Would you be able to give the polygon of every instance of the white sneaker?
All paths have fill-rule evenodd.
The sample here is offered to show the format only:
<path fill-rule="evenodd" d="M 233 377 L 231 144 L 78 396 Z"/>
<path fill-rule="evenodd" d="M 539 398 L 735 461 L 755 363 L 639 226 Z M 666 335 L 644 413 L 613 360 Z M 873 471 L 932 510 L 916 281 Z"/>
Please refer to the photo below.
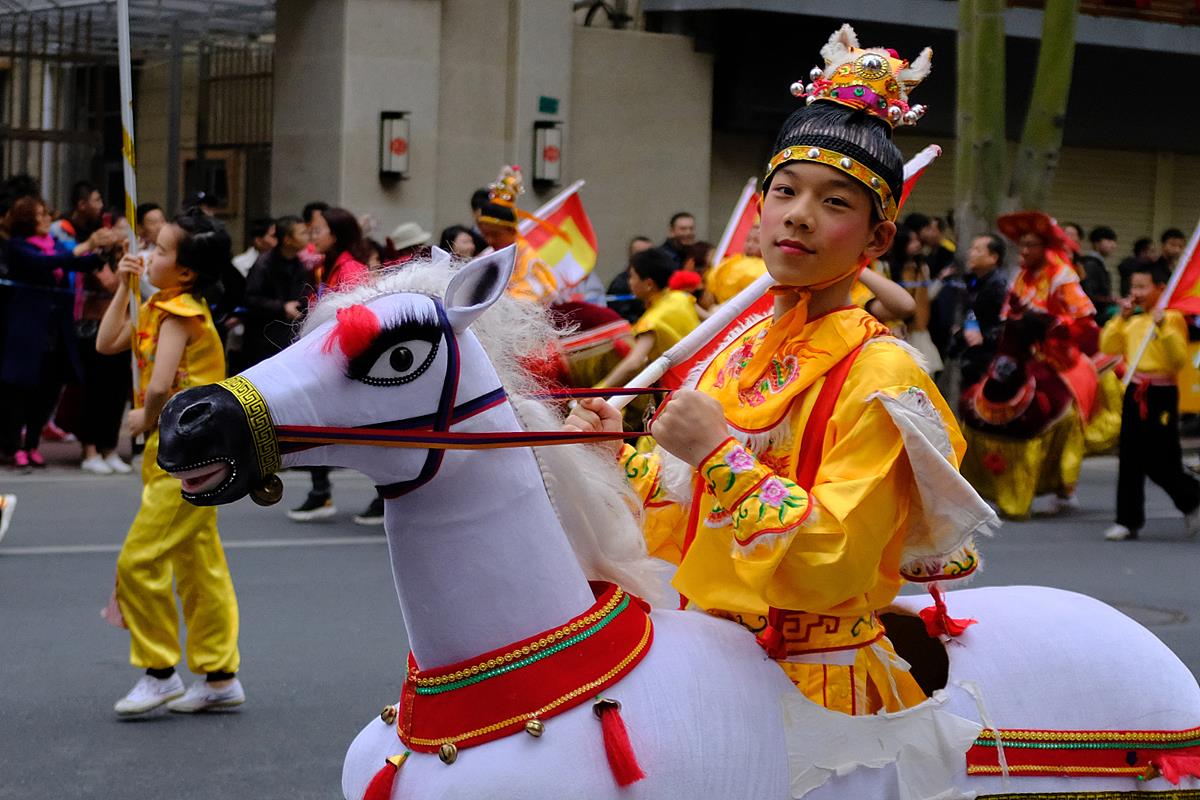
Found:
<path fill-rule="evenodd" d="M 131 466 L 122 460 L 118 454 L 114 451 L 104 458 L 104 463 L 108 465 L 112 472 L 119 474 L 128 474 L 132 472 Z"/>
<path fill-rule="evenodd" d="M 202 679 L 193 683 L 182 696 L 167 703 L 169 711 L 180 713 L 195 713 L 209 710 L 229 708 L 243 704 L 245 700 L 244 690 L 238 679 L 234 678 L 230 684 L 220 689 L 213 688 L 208 682 Z"/>
<path fill-rule="evenodd" d="M 1059 514 L 1072 513 L 1081 510 L 1081 505 L 1077 495 L 1073 494 L 1067 497 L 1055 496 L 1053 505 L 1054 513 Z"/>
<path fill-rule="evenodd" d="M 17 502 L 17 496 L 12 494 L 0 495 L 0 539 L 3 539 L 11 521 Z"/>
<path fill-rule="evenodd" d="M 97 455 L 86 459 L 81 462 L 80 467 L 83 471 L 98 475 L 111 475 L 114 471 L 111 465 L 104 460 L 101 456 Z"/>
<path fill-rule="evenodd" d="M 1104 534 L 1104 538 L 1109 541 L 1123 541 L 1137 538 L 1137 534 L 1126 526 L 1118 524 L 1114 524 L 1107 529 Z"/>
<path fill-rule="evenodd" d="M 1189 538 L 1196 538 L 1200 531 L 1200 506 L 1199 506 L 1191 512 L 1185 515 L 1185 526 L 1187 534 Z M 0 524 L 0 536 L 2 533 L 3 528 Z"/>
<path fill-rule="evenodd" d="M 143 675 L 126 696 L 117 701 L 114 708 L 118 715 L 127 716 L 142 714 L 152 710 L 185 693 L 183 682 L 177 672 L 173 673 L 169 679 L 159 679 L 149 675 Z"/>

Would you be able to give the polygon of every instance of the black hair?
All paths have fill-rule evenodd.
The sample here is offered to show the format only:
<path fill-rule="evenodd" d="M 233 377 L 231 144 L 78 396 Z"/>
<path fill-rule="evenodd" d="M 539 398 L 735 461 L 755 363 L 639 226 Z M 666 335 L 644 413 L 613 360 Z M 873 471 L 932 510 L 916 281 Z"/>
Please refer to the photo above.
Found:
<path fill-rule="evenodd" d="M 1081 240 L 1083 239 L 1085 232 L 1085 228 L 1081 224 L 1074 222 L 1067 222 L 1060 226 L 1064 230 L 1068 227 L 1074 228 Z"/>
<path fill-rule="evenodd" d="M 337 207 L 331 207 L 322 212 L 335 242 L 331 249 L 324 254 L 326 275 L 329 275 L 341 254 L 347 252 L 357 261 L 365 261 L 365 256 L 362 229 L 354 215 L 348 210 Z"/>
<path fill-rule="evenodd" d="M 644 235 L 636 235 L 630 239 L 627 245 L 627 253 L 634 243 L 639 242 L 645 242 L 653 244 L 653 240 L 648 237 Z"/>
<path fill-rule="evenodd" d="M 1116 241 L 1117 237 L 1116 232 L 1110 227 L 1105 225 L 1101 225 L 1093 228 L 1089 235 L 1089 241 L 1094 245 L 1106 239 Z"/>
<path fill-rule="evenodd" d="M 490 197 L 488 189 L 484 188 L 480 188 L 473 192 L 470 200 L 470 204 L 473 211 L 480 211 L 488 204 Z"/>
<path fill-rule="evenodd" d="M 171 220 L 182 232 L 176 247 L 176 265 L 192 270 L 196 275 L 196 280 L 189 289 L 192 294 L 207 301 L 210 305 L 215 303 L 222 293 L 220 278 L 231 266 L 231 240 L 226 231 L 211 217 L 193 206 Z"/>
<path fill-rule="evenodd" d="M 294 215 L 285 215 L 275 219 L 274 223 L 276 227 L 277 248 L 282 247 L 285 238 L 289 235 L 295 227 L 305 224 L 303 220 L 299 217 Z"/>
<path fill-rule="evenodd" d="M 1148 237 L 1142 237 L 1134 242 L 1132 252 L 1135 257 L 1139 257 L 1146 253 L 1153 245 L 1152 239 Z"/>
<path fill-rule="evenodd" d="M 668 288 L 671 275 L 676 271 L 677 265 L 672 255 L 661 248 L 656 247 L 647 249 L 633 255 L 630 259 L 630 266 L 642 280 L 653 280 L 660 290 Z"/>
<path fill-rule="evenodd" d="M 994 233 L 990 233 L 980 234 L 987 238 L 987 248 L 990 253 L 997 257 L 997 264 L 1002 265 L 1004 261 L 1006 252 L 1006 245 L 1002 237 Z"/>
<path fill-rule="evenodd" d="M 684 211 L 679 211 L 672 215 L 668 226 L 673 229 L 677 221 L 683 218 L 689 218 L 694 219 L 694 215 L 692 213 Z"/>
<path fill-rule="evenodd" d="M 453 245 L 454 241 L 460 234 L 465 233 L 471 236 L 471 230 L 464 226 L 457 224 L 446 227 L 441 233 L 439 237 L 439 247 L 449 253 L 454 253 Z"/>
<path fill-rule="evenodd" d="M 910 227 L 906 222 L 898 227 L 885 261 L 888 267 L 889 277 L 892 281 L 898 282 L 902 280 L 903 269 L 908 261 L 912 260 L 920 264 L 923 260 L 923 255 L 919 252 L 911 257 L 907 252 L 908 244 L 912 237 L 919 237 L 918 229 Z"/>
<path fill-rule="evenodd" d="M 913 212 L 906 216 L 903 222 L 903 225 L 918 233 L 928 225 L 932 221 L 930 217 L 918 212 Z"/>
<path fill-rule="evenodd" d="M 515 209 L 511 206 L 499 204 L 490 200 L 480 208 L 481 216 L 488 217 L 493 219 L 515 224 L 517 219 Z"/>
<path fill-rule="evenodd" d="M 1171 274 L 1169 268 L 1161 261 L 1149 262 L 1151 263 L 1139 262 L 1131 269 L 1131 274 L 1146 274 L 1150 276 L 1153 282 L 1157 285 L 1166 285 L 1170 280 Z"/>
<path fill-rule="evenodd" d="M 77 182 L 72 186 L 71 195 L 71 208 L 73 212 L 77 208 L 79 203 L 88 200 L 93 192 L 98 190 L 90 181 L 82 180 Z"/>
<path fill-rule="evenodd" d="M 248 228 L 248 234 L 251 239 L 257 238 L 265 236 L 276 223 L 272 218 L 258 218 L 250 222 Z"/>
<path fill-rule="evenodd" d="M 1160 243 L 1165 244 L 1168 240 L 1177 238 L 1182 239 L 1186 238 L 1185 234 L 1180 229 L 1174 228 L 1168 228 L 1161 234 Z"/>
<path fill-rule="evenodd" d="M 40 187 L 38 181 L 27 173 L 21 173 L 9 177 L 0 184 L 0 217 L 6 215 L 16 201 L 24 197 L 40 197 Z"/>
<path fill-rule="evenodd" d="M 827 148 L 857 161 L 879 176 L 887 185 L 897 203 L 902 194 L 904 161 L 902 154 L 891 138 L 891 128 L 887 123 L 864 111 L 829 102 L 817 102 L 799 108 L 784 123 L 775 141 L 773 152 L 778 153 L 788 148 Z M 769 187 L 773 173 L 765 178 L 762 187 L 764 191 Z M 874 195 L 864 184 L 864 191 Z"/>
<path fill-rule="evenodd" d="M 138 226 L 143 225 L 146 216 L 153 211 L 162 211 L 161 205 L 151 202 L 138 204 L 135 211 L 135 221 Z"/>
<path fill-rule="evenodd" d="M 301 216 L 305 224 L 311 224 L 315 212 L 321 212 L 322 214 L 330 208 L 329 204 L 322 201 L 314 201 L 304 205 Z"/>

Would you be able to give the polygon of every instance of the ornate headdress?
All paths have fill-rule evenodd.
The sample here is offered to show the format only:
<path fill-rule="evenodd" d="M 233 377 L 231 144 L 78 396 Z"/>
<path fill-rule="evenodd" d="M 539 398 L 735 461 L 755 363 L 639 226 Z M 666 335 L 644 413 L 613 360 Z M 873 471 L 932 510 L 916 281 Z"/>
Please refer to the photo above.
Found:
<path fill-rule="evenodd" d="M 867 135 L 862 131 L 851 131 L 849 126 L 818 119 L 816 106 L 828 103 L 863 112 L 884 124 L 889 146 L 891 130 L 897 125 L 914 125 L 926 111 L 922 105 L 908 105 L 909 93 L 929 74 L 932 55 L 931 48 L 925 48 L 913 63 L 900 59 L 893 50 L 881 48 L 860 48 L 854 28 L 846 24 L 833 34 L 821 51 L 825 67 L 815 66 L 810 73 L 811 83 L 795 82 L 791 88 L 794 96 L 807 98 L 807 106 L 791 115 L 780 135 L 763 183 L 764 190 L 776 168 L 790 161 L 814 161 L 839 169 L 864 184 L 877 197 L 883 217 L 895 220 L 903 186 L 903 164 L 892 145 L 884 153 L 879 140 L 885 137 Z"/>
<path fill-rule="evenodd" d="M 489 201 L 481 210 L 479 221 L 516 229 L 519 213 L 516 204 L 518 196 L 524 193 L 523 177 L 519 165 L 505 165 L 494 182 L 488 185 Z"/>

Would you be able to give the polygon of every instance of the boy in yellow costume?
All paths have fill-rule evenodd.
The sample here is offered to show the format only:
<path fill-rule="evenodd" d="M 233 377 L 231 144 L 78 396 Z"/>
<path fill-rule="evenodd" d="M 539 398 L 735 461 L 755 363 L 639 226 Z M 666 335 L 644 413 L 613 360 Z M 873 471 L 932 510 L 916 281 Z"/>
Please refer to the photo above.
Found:
<path fill-rule="evenodd" d="M 129 693 L 116 703 L 115 710 L 121 716 L 143 714 L 165 704 L 173 711 L 188 713 L 242 704 L 246 696 L 236 675 L 239 666 L 237 601 L 217 530 L 216 508 L 193 506 L 181 497 L 181 481 L 165 473 L 157 464 L 159 414 L 169 398 L 181 390 L 222 380 L 225 376 L 224 350 L 201 292 L 214 284 L 230 257 L 230 238 L 200 211 L 192 211 L 163 227 L 145 268 L 141 260 L 127 255 L 118 266 L 124 277 L 101 322 L 97 342 L 99 352 L 111 354 L 129 349 L 132 342 L 140 374 L 140 390 L 128 422 L 134 435 L 147 434 L 142 466 L 143 492 L 141 506 L 122 547 L 117 564 L 116 602 L 131 637 L 130 663 L 147 671 Z M 187 632 L 187 659 L 190 670 L 207 676 L 186 690 L 174 667 L 181 657 L 175 592 L 181 600 Z M 135 329 L 129 319 L 129 278 L 144 273 L 159 290 L 141 305 Z M 198 493 L 216 488 L 205 484 L 224 480 L 210 465 L 207 472 L 188 478 L 188 490 Z"/>
<path fill-rule="evenodd" d="M 956 472 L 964 445 L 949 408 L 908 350 L 869 314 L 848 302 L 851 287 L 862 266 L 886 252 L 892 240 L 903 182 L 903 159 L 891 139 L 891 123 L 918 118 L 901 87 L 913 88 L 929 71 L 929 50 L 911 65 L 883 49 L 859 49 L 853 30 L 844 25 L 823 49 L 825 69 L 813 68 L 812 85 L 792 88 L 816 100 L 790 117 L 782 128 L 762 186 L 762 245 L 769 273 L 776 279 L 774 316 L 740 331 L 699 373 L 694 389 L 675 392 L 652 425 L 661 451 L 641 455 L 626 447 L 618 458 L 647 509 L 646 534 L 651 553 L 679 564 L 673 584 L 692 605 L 747 626 L 809 700 L 851 715 L 910 707 L 926 698 L 887 638 L 878 614 L 893 600 L 905 579 L 934 582 L 967 576 L 977 567 L 971 536 L 994 523 L 994 515 Z M 585 401 L 568 418 L 568 428 L 617 430 L 620 418 L 606 403 Z M 956 629 L 943 611 L 931 628 Z"/>
<path fill-rule="evenodd" d="M 518 231 L 518 216 L 534 219 L 540 224 L 544 223 L 516 208 L 517 197 L 524 192 L 523 181 L 519 167 L 505 166 L 496 181 L 488 186 L 489 198 L 481 210 L 478 223 L 483 238 L 494 251 L 515 244 L 517 248 L 516 264 L 508 288 L 509 295 L 519 299 L 548 304 L 554 301 L 558 292 L 558 282 L 553 272 L 520 237 Z"/>

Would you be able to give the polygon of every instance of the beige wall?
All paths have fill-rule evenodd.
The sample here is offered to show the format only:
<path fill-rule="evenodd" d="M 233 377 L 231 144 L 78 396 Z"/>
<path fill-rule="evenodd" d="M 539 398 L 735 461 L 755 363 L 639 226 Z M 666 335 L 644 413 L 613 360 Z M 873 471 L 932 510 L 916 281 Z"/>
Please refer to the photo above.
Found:
<path fill-rule="evenodd" d="M 568 177 L 588 180 L 582 196 L 599 240 L 599 274 L 605 281 L 624 266 L 626 241 L 635 234 L 645 234 L 660 242 L 665 236 L 669 217 L 679 209 L 693 212 L 700 232 L 709 230 L 709 199 L 712 143 L 711 122 L 712 66 L 711 57 L 695 52 L 689 37 L 577 27 L 574 36 L 572 95 L 573 103 L 568 144 Z"/>

